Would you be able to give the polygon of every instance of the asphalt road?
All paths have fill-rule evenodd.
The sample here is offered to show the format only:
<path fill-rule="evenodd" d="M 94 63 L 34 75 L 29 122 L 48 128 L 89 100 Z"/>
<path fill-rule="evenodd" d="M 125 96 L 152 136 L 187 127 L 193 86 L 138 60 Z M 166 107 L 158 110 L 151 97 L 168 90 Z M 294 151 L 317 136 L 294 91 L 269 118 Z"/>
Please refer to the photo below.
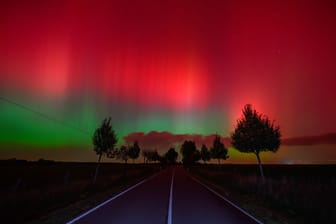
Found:
<path fill-rule="evenodd" d="M 90 224 L 94 223 L 99 224 L 111 223 L 116 224 L 130 223 L 163 224 L 181 224 L 190 223 L 194 224 L 203 223 L 258 223 L 251 217 L 232 205 L 224 199 L 209 190 L 204 186 L 192 179 L 188 174 L 183 167 L 177 166 L 162 171 L 162 172 L 114 198 L 97 208 L 95 208 L 69 222 L 70 223 L 77 223 Z"/>

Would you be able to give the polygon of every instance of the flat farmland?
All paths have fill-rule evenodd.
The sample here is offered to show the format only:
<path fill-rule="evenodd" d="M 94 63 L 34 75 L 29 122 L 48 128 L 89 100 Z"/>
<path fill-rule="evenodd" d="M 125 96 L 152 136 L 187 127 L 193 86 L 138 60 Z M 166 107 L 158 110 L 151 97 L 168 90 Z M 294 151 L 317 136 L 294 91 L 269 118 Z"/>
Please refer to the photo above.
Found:
<path fill-rule="evenodd" d="M 336 185 L 336 165 L 263 165 L 266 179 L 264 184 L 259 176 L 259 169 L 257 165 L 212 165 L 199 165 L 190 170 L 198 178 L 253 214 L 265 223 L 336 223 L 335 197 Z"/>
<path fill-rule="evenodd" d="M 96 183 L 93 185 L 93 178 L 96 167 L 96 163 L 57 162 L 43 160 L 38 162 L 18 161 L 13 160 L 11 161 L 1 161 L 0 198 L 1 220 L 6 222 L 17 223 L 23 223 L 38 219 L 44 216 L 48 216 L 49 213 L 67 206 L 79 201 L 94 197 L 103 192 L 109 192 L 109 195 L 116 193 L 133 184 L 153 174 L 159 170 L 158 164 L 134 164 L 112 163 L 102 163 L 99 168 L 99 171 Z M 80 208 L 75 214 L 81 212 Z M 97 201 L 89 206 L 93 206 Z"/>

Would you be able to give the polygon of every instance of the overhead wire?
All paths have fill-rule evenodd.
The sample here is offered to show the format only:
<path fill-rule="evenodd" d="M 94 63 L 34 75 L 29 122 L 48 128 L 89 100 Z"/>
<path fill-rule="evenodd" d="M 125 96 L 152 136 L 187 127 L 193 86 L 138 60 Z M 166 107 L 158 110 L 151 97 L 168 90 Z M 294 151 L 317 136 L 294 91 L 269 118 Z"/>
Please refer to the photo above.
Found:
<path fill-rule="evenodd" d="M 31 113 L 35 114 L 47 120 L 49 120 L 55 123 L 57 123 L 68 128 L 75 130 L 82 133 L 82 134 L 89 135 L 91 134 L 88 132 L 73 126 L 65 122 L 55 118 L 49 115 L 36 110 L 21 103 L 19 103 L 9 99 L 2 96 L 0 96 L 0 100 L 17 107 L 30 112 Z"/>

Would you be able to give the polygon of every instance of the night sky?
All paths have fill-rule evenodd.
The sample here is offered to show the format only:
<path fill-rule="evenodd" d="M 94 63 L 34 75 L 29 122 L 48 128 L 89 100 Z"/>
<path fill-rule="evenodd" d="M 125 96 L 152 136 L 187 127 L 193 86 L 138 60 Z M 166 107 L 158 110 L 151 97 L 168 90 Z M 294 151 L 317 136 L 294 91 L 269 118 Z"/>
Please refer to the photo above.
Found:
<path fill-rule="evenodd" d="M 120 144 L 139 140 L 140 146 L 165 152 L 170 145 L 177 146 L 184 140 L 181 136 L 211 144 L 210 136 L 217 133 L 225 138 L 231 133 L 244 105 L 249 103 L 280 125 L 284 143 L 277 154 L 264 154 L 265 162 L 288 163 L 336 163 L 336 136 L 329 133 L 336 133 L 336 2 L 332 0 L 317 0 L 251 1 L 237 0 L 227 1 L 191 0 L 161 1 L 153 0 L 131 1 L 61 1 L 48 1 L 2 0 L 0 7 L 0 158 L 47 159 L 89 161 L 97 160 L 92 149 L 91 138 L 93 131 L 105 117 L 111 116 Z M 230 162 L 249 162 L 249 158 L 230 148 Z M 300 137 L 301 141 L 294 141 L 288 143 L 292 137 Z M 310 138 L 319 138 L 323 140 L 311 143 Z"/>

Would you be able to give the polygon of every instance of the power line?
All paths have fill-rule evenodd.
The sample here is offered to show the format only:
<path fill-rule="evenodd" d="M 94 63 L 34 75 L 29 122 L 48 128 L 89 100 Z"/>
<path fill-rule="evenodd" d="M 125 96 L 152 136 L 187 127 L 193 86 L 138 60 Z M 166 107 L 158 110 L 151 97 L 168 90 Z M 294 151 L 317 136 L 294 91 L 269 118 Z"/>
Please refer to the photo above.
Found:
<path fill-rule="evenodd" d="M 38 111 L 20 103 L 18 103 L 7 98 L 0 96 L 0 100 L 1 100 L 9 104 L 11 104 L 22 109 L 31 112 L 29 113 L 33 113 L 47 120 L 49 120 L 55 123 L 58 123 L 66 127 L 80 132 L 86 135 L 90 135 L 89 132 L 83 130 L 68 124 L 68 123 L 61 121 L 51 116 L 44 113 Z"/>

